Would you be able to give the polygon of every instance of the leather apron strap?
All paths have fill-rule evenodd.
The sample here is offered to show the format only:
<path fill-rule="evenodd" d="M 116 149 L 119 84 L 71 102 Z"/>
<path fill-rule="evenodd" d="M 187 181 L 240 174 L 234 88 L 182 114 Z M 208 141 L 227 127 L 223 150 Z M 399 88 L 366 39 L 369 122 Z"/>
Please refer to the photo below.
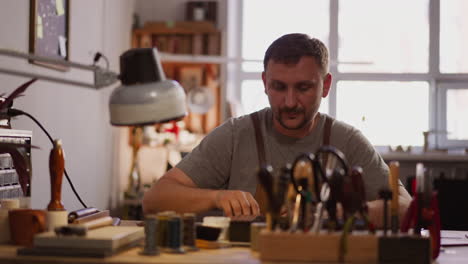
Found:
<path fill-rule="evenodd" d="M 250 114 L 254 127 L 255 133 L 257 152 L 259 168 L 266 166 L 266 157 L 265 153 L 264 142 L 259 119 L 258 112 L 253 112 L 255 113 Z M 257 184 L 255 195 L 254 197 L 258 204 L 260 209 L 261 214 L 265 213 L 267 209 L 267 196 L 265 190 L 261 184 Z M 257 180 L 258 183 L 258 177 Z"/>
<path fill-rule="evenodd" d="M 324 130 L 323 141 L 322 145 L 325 146 L 330 144 L 331 128 L 333 122 L 333 118 L 327 115 L 325 115 L 325 121 Z"/>
<path fill-rule="evenodd" d="M 324 129 L 322 146 L 325 146 L 330 145 L 331 129 L 331 125 L 332 127 L 333 120 L 330 116 L 326 115 L 325 116 L 325 122 Z M 326 166 L 328 159 L 328 155 L 325 155 L 322 161 L 322 164 Z"/>

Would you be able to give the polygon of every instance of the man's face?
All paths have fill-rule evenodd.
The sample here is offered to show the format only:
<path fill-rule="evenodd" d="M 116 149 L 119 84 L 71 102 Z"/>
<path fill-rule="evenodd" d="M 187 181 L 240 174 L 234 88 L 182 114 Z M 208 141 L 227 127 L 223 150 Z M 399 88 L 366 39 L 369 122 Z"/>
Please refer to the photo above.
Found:
<path fill-rule="evenodd" d="M 273 114 L 275 127 L 286 134 L 304 131 L 309 129 L 321 103 L 321 98 L 327 96 L 331 85 L 331 74 L 324 75 L 313 57 L 306 56 L 301 58 L 297 64 L 287 64 L 279 63 L 269 60 L 266 71 L 262 73 L 262 77 L 265 88 Z"/>

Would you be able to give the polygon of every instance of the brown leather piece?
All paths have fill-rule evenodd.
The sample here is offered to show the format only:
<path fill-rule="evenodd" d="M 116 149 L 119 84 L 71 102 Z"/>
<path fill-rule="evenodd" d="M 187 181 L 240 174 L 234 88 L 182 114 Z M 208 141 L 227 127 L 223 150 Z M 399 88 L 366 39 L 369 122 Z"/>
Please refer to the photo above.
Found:
<path fill-rule="evenodd" d="M 333 119 L 327 115 L 325 115 L 326 120 L 325 121 L 324 129 L 323 140 L 322 146 L 325 146 L 330 145 L 331 129 L 332 123 L 333 123 Z M 328 158 L 328 154 L 325 154 L 322 163 L 322 165 L 326 166 Z"/>

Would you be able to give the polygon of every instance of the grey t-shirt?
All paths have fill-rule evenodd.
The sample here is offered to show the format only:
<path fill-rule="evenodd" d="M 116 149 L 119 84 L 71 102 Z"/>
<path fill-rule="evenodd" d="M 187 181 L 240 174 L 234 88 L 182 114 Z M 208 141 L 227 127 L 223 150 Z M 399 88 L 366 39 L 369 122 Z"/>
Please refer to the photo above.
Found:
<path fill-rule="evenodd" d="M 189 176 L 198 187 L 210 189 L 226 189 L 247 191 L 254 195 L 256 190 L 257 182 L 256 172 L 259 166 L 258 161 L 254 128 L 249 114 L 236 118 L 231 118 L 215 129 L 203 139 L 199 145 L 176 166 Z M 350 166 L 361 166 L 363 170 L 363 177 L 365 184 L 367 200 L 374 200 L 378 198 L 378 190 L 384 186 L 388 186 L 388 167 L 380 156 L 359 130 L 338 120 L 334 120 L 331 130 L 330 144 L 344 153 Z M 322 144 L 324 131 L 325 115 L 321 113 L 318 123 L 310 134 L 300 139 L 286 136 L 276 131 L 273 127 L 272 113 L 270 107 L 259 111 L 259 117 L 264 141 L 266 162 L 273 167 L 275 171 L 279 171 L 287 163 L 292 163 L 300 153 L 315 153 Z"/>

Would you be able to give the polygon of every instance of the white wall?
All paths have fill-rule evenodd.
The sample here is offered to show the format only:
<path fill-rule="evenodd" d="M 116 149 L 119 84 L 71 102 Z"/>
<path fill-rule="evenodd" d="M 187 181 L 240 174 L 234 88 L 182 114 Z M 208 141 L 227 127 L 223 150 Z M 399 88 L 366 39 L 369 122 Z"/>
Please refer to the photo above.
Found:
<path fill-rule="evenodd" d="M 104 209 L 115 203 L 119 181 L 119 177 L 112 176 L 118 174 L 114 161 L 118 161 L 118 155 L 114 148 L 122 129 L 112 128 L 109 123 L 109 118 L 107 106 L 109 95 L 113 89 L 109 87 L 99 91 L 41 81 L 37 81 L 25 92 L 26 96 L 19 98 L 15 103 L 15 107 L 30 113 L 43 123 L 54 138 L 62 138 L 65 154 L 65 165 L 77 190 L 87 205 Z M 91 64 L 94 52 L 100 51 L 109 58 L 112 70 L 118 71 L 118 55 L 130 47 L 130 36 L 134 1 L 122 0 L 81 0 L 71 1 L 70 12 L 69 54 L 71 61 Z M 42 149 L 33 151 L 32 208 L 45 208 L 50 200 L 50 186 L 48 160 L 51 144 L 41 130 L 27 117 L 18 117 L 13 123 L 14 129 L 33 130 L 33 143 Z M 10 0 L 0 2 L 0 47 L 27 52 L 29 31 L 29 0 Z M 0 57 L 0 67 L 4 67 L 47 74 L 51 73 L 62 77 L 92 82 L 91 74 L 75 70 L 64 73 L 56 72 L 27 62 L 4 57 Z M 29 79 L 0 74 L 0 93 L 8 93 Z M 63 183 L 62 200 L 68 211 L 82 208 L 64 177 Z"/>

